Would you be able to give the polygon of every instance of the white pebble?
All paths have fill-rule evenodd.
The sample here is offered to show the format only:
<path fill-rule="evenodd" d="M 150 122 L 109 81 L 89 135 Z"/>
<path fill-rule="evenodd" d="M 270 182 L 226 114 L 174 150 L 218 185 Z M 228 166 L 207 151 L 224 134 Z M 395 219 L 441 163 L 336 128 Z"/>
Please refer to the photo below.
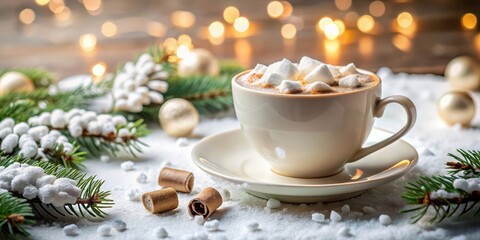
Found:
<path fill-rule="evenodd" d="M 101 161 L 104 162 L 109 162 L 111 160 L 110 157 L 111 156 L 106 155 L 102 155 L 100 158 Z"/>
<path fill-rule="evenodd" d="M 118 231 L 125 231 L 126 229 L 126 223 L 124 221 L 120 220 L 116 220 L 112 223 L 112 227 Z"/>
<path fill-rule="evenodd" d="M 320 223 L 325 221 L 325 215 L 321 213 L 313 213 L 311 216 L 312 221 L 318 222 Z"/>
<path fill-rule="evenodd" d="M 337 236 L 342 237 L 348 237 L 352 236 L 350 232 L 350 228 L 345 226 L 342 226 L 342 227 L 338 229 L 337 234 Z"/>
<path fill-rule="evenodd" d="M 364 213 L 369 214 L 376 212 L 376 209 L 372 207 L 368 206 L 364 206 L 366 207 L 362 207 L 364 208 L 362 209 Z"/>
<path fill-rule="evenodd" d="M 141 173 L 137 175 L 136 180 L 139 183 L 147 183 L 148 178 L 146 174 L 145 173 Z"/>
<path fill-rule="evenodd" d="M 276 199 L 270 198 L 267 202 L 266 204 L 267 208 L 272 209 L 280 208 L 281 207 L 281 203 L 280 201 Z"/>
<path fill-rule="evenodd" d="M 168 233 L 164 227 L 158 227 L 154 229 L 153 232 L 154 237 L 159 238 L 166 238 L 168 237 Z"/>
<path fill-rule="evenodd" d="M 66 236 L 74 236 L 78 235 L 78 231 L 79 229 L 77 225 L 75 224 L 69 224 L 71 225 L 67 225 L 63 227 L 63 231 Z"/>
<path fill-rule="evenodd" d="M 138 189 L 130 189 L 128 190 L 127 190 L 125 194 L 128 200 L 133 201 L 139 201 L 140 199 L 140 193 Z"/>
<path fill-rule="evenodd" d="M 205 222 L 204 218 L 202 217 L 204 216 L 196 215 L 194 218 L 194 222 L 199 225 L 203 225 Z"/>
<path fill-rule="evenodd" d="M 120 166 L 122 170 L 127 171 L 131 171 L 135 169 L 134 164 L 134 162 L 130 161 L 126 161 L 120 164 L 122 165 Z"/>
<path fill-rule="evenodd" d="M 218 220 L 211 220 L 213 221 L 208 221 L 204 223 L 204 227 L 207 231 L 212 232 L 214 232 L 218 230 L 220 224 Z"/>
<path fill-rule="evenodd" d="M 97 234 L 101 236 L 109 236 L 111 235 L 112 227 L 109 225 L 102 225 L 97 228 Z"/>
<path fill-rule="evenodd" d="M 258 231 L 259 227 L 259 224 L 256 222 L 250 222 L 252 223 L 248 223 L 245 227 L 249 232 L 253 232 Z"/>
<path fill-rule="evenodd" d="M 350 213 L 350 206 L 347 204 L 346 204 L 342 206 L 341 209 L 341 210 L 343 214 L 347 214 Z"/>
<path fill-rule="evenodd" d="M 330 220 L 333 222 L 340 222 L 342 219 L 341 215 L 335 211 L 333 209 L 330 214 Z"/>
<path fill-rule="evenodd" d="M 355 88 L 359 86 L 360 86 L 360 82 L 358 81 L 357 76 L 353 75 L 349 75 L 344 77 L 339 80 L 339 86 L 342 87 L 351 88 Z"/>
<path fill-rule="evenodd" d="M 379 216 L 379 221 L 382 225 L 386 226 L 391 224 L 392 222 L 392 220 L 390 216 L 388 215 L 383 214 Z"/>

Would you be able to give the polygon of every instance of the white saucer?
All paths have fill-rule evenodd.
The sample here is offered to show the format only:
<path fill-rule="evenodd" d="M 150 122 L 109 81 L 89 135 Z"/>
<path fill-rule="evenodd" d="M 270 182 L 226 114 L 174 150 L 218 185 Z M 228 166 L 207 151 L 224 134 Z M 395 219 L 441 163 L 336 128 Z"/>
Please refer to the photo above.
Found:
<path fill-rule="evenodd" d="M 254 150 L 249 146 L 240 129 L 238 129 L 207 137 L 196 144 L 192 151 L 192 157 L 195 164 L 204 171 L 212 175 L 228 181 L 240 184 L 246 183 L 244 190 L 253 195 L 263 198 L 274 198 L 283 202 L 302 203 L 337 201 L 357 196 L 368 189 L 388 183 L 408 173 L 416 164 L 418 160 L 417 150 L 403 140 L 399 140 L 388 146 L 356 162 L 347 164 L 344 171 L 336 175 L 323 178 L 307 179 L 287 177 L 273 173 L 268 166 Z M 389 131 L 373 129 L 367 141 L 373 143 L 392 135 Z"/>

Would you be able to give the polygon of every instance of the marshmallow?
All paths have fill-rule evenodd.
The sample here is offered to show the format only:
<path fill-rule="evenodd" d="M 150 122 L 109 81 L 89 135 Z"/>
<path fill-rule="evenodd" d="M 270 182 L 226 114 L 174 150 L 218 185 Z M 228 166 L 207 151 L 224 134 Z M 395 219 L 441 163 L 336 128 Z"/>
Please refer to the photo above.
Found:
<path fill-rule="evenodd" d="M 339 80 L 339 86 L 342 87 L 355 88 L 360 86 L 360 82 L 358 81 L 357 76 L 353 75 L 349 75 L 344 77 Z"/>
<path fill-rule="evenodd" d="M 353 235 L 350 232 L 350 228 L 345 226 L 342 226 L 342 227 L 338 229 L 337 234 L 337 236 L 342 237 L 349 237 Z"/>
<path fill-rule="evenodd" d="M 164 227 L 158 227 L 154 229 L 153 232 L 154 237 L 163 239 L 168 237 L 168 233 Z"/>
<path fill-rule="evenodd" d="M 199 225 L 203 225 L 205 222 L 205 218 L 204 220 L 203 216 L 199 215 L 196 215 L 194 218 L 194 223 L 198 224 Z"/>
<path fill-rule="evenodd" d="M 300 71 L 299 78 L 303 79 L 306 75 L 307 75 L 314 69 L 318 66 L 322 64 L 320 61 L 314 59 L 307 56 L 305 56 L 301 58 L 300 61 L 298 65 L 299 73 Z"/>
<path fill-rule="evenodd" d="M 279 208 L 281 207 L 281 203 L 280 201 L 276 199 L 270 198 L 267 202 L 266 206 L 271 209 Z"/>
<path fill-rule="evenodd" d="M 295 93 L 302 92 L 302 85 L 298 81 L 288 80 L 283 80 L 279 86 L 276 88 L 282 93 Z"/>
<path fill-rule="evenodd" d="M 145 173 L 141 173 L 137 175 L 136 180 L 139 183 L 146 183 L 148 179 L 147 175 Z"/>
<path fill-rule="evenodd" d="M 339 68 L 331 65 L 328 65 L 328 67 L 332 75 L 332 76 L 336 77 L 340 75 L 341 75 L 340 70 L 338 69 Z"/>
<path fill-rule="evenodd" d="M 320 223 L 325 221 L 325 215 L 321 213 L 313 213 L 311 216 L 312 221 L 318 222 Z"/>
<path fill-rule="evenodd" d="M 125 171 L 131 171 L 135 169 L 134 164 L 134 162 L 130 161 L 126 161 L 122 163 L 121 164 L 121 169 Z"/>
<path fill-rule="evenodd" d="M 189 145 L 188 139 L 183 137 L 177 139 L 175 144 L 180 147 L 184 147 Z"/>
<path fill-rule="evenodd" d="M 342 219 L 341 215 L 335 211 L 333 209 L 330 214 L 330 220 L 333 222 L 340 222 Z"/>
<path fill-rule="evenodd" d="M 250 72 L 253 74 L 264 74 L 266 72 L 267 68 L 268 67 L 262 64 L 257 64 L 253 70 Z"/>
<path fill-rule="evenodd" d="M 299 75 L 299 71 L 297 67 L 291 62 L 287 59 L 283 59 L 277 67 L 276 66 L 275 72 L 285 77 L 285 79 L 292 79 L 296 80 L 297 79 Z"/>
<path fill-rule="evenodd" d="M 126 223 L 124 221 L 120 220 L 116 220 L 112 223 L 112 227 L 118 231 L 125 231 L 126 229 Z"/>
<path fill-rule="evenodd" d="M 272 86 L 274 87 L 279 85 L 285 77 L 277 73 L 266 73 L 261 77 L 260 82 L 261 84 L 266 87 L 270 87 Z"/>
<path fill-rule="evenodd" d="M 111 235 L 112 227 L 109 225 L 104 224 L 104 225 L 99 226 L 97 229 L 97 234 L 101 236 L 109 236 Z"/>
<path fill-rule="evenodd" d="M 252 223 L 249 223 L 244 227 L 248 230 L 246 231 L 253 232 L 258 231 L 259 227 L 259 224 L 255 222 L 250 222 Z"/>
<path fill-rule="evenodd" d="M 358 72 L 356 66 L 352 63 L 349 64 L 345 66 L 340 69 L 340 73 L 344 75 L 357 74 Z"/>
<path fill-rule="evenodd" d="M 333 91 L 332 87 L 325 83 L 321 82 L 315 82 L 307 85 L 306 84 L 305 91 L 307 93 L 320 93 L 329 92 L 333 92 Z"/>
<path fill-rule="evenodd" d="M 207 231 L 212 232 L 218 231 L 219 226 L 220 224 L 218 220 L 211 220 L 213 221 L 208 221 L 204 223 L 204 227 Z"/>
<path fill-rule="evenodd" d="M 63 227 L 63 231 L 66 236 L 74 236 L 78 235 L 78 231 L 79 229 L 77 225 L 75 224 L 71 224 L 69 225 L 65 225 L 67 226 Z"/>
<path fill-rule="evenodd" d="M 392 222 L 392 220 L 390 216 L 383 214 L 379 216 L 379 221 L 382 225 L 386 226 L 391 224 Z"/>
<path fill-rule="evenodd" d="M 140 193 L 138 189 L 131 189 L 126 191 L 125 195 L 129 201 L 139 201 L 140 199 Z"/>
<path fill-rule="evenodd" d="M 309 73 L 305 76 L 304 80 L 309 83 L 318 82 L 318 81 L 323 82 L 327 84 L 331 84 L 335 83 L 334 78 L 329 69 L 327 65 L 323 64 L 321 64 L 315 68 Z"/>

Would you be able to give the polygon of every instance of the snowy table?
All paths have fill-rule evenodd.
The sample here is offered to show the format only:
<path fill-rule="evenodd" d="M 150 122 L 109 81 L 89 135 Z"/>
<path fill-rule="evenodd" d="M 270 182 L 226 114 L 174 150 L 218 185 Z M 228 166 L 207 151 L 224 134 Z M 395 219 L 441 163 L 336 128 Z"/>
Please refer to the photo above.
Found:
<path fill-rule="evenodd" d="M 127 230 L 123 232 L 113 231 L 111 239 L 154 239 L 153 229 L 162 226 L 167 230 L 171 240 L 198 237 L 206 233 L 209 239 L 328 239 L 349 238 L 339 234 L 339 229 L 346 227 L 350 229 L 350 239 L 452 239 L 480 239 L 479 221 L 472 218 L 464 218 L 445 222 L 441 225 L 431 226 L 424 222 L 409 224 L 409 215 L 397 213 L 405 206 L 400 196 L 404 190 L 405 181 L 415 179 L 420 175 L 427 175 L 443 173 L 444 164 L 448 159 L 445 154 L 458 148 L 473 149 L 480 149 L 480 132 L 478 128 L 462 129 L 455 127 L 448 127 L 441 121 L 436 112 L 436 101 L 448 88 L 442 77 L 429 75 L 392 74 L 389 69 L 380 69 L 379 74 L 383 79 L 383 96 L 398 94 L 404 95 L 412 99 L 417 107 L 418 117 L 416 125 L 404 139 L 415 146 L 420 156 L 419 163 L 415 169 L 404 177 L 385 185 L 370 190 L 358 197 L 339 202 L 324 204 L 283 204 L 279 210 L 265 208 L 267 201 L 252 196 L 235 187 L 215 180 L 195 166 L 190 157 L 191 148 L 198 139 L 189 139 L 189 145 L 184 147 L 176 146 L 176 139 L 170 138 L 157 127 L 143 140 L 151 146 L 136 160 L 136 170 L 125 172 L 119 167 L 122 162 L 132 158 L 118 158 L 106 163 L 94 158 L 86 162 L 88 174 L 94 174 L 105 181 L 104 189 L 112 191 L 112 197 L 115 201 L 113 208 L 107 210 L 108 217 L 101 222 L 97 220 L 82 220 L 76 223 L 80 229 L 80 234 L 74 239 L 100 239 L 95 230 L 102 224 L 108 224 L 120 219 L 127 223 Z M 171 212 L 155 215 L 145 210 L 140 202 L 130 202 L 124 194 L 129 190 L 138 188 L 141 193 L 158 189 L 157 179 L 161 164 L 167 160 L 176 168 L 192 171 L 195 176 L 195 188 L 192 194 L 179 194 L 179 208 Z M 217 219 L 220 223 L 220 230 L 216 232 L 206 232 L 204 227 L 194 222 L 187 212 L 188 201 L 201 189 L 208 186 L 231 189 L 232 199 L 223 203 L 220 209 L 215 212 L 210 219 Z M 312 213 L 318 212 L 329 216 L 331 210 L 339 211 L 344 204 L 348 204 L 352 210 L 361 211 L 363 206 L 372 206 L 376 208 L 376 212 L 357 219 L 343 218 L 342 222 L 332 222 L 318 223 L 311 220 Z M 209 136 L 227 130 L 239 128 L 239 123 L 233 116 L 219 119 L 203 119 L 195 131 L 198 136 Z M 34 239 L 67 239 L 62 230 L 64 223 L 55 223 L 51 225 L 41 224 L 32 228 L 31 234 Z M 394 131 L 401 127 L 405 119 L 394 114 L 400 110 L 399 106 L 388 107 L 383 119 L 378 119 L 375 126 Z M 394 222 L 388 226 L 384 226 L 378 221 L 379 214 L 388 214 Z M 257 221 L 260 231 L 250 232 L 245 230 L 246 224 Z M 136 178 L 139 173 L 147 173 L 148 183 L 137 183 Z M 476 116 L 476 127 L 480 118 Z"/>

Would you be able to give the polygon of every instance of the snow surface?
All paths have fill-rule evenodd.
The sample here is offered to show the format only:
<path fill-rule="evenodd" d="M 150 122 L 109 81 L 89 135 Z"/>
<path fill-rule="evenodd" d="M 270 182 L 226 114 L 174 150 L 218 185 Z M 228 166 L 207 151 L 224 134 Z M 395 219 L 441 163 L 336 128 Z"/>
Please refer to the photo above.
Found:
<path fill-rule="evenodd" d="M 392 75 L 388 69 L 381 69 L 379 73 L 383 79 L 383 96 L 399 94 L 408 96 L 416 103 L 418 114 L 417 124 L 405 139 L 415 146 L 421 155 L 419 163 L 415 169 L 404 177 L 385 185 L 370 190 L 358 197 L 339 202 L 322 204 L 284 204 L 278 209 L 265 208 L 267 200 L 256 198 L 240 190 L 238 186 L 230 185 L 212 178 L 194 165 L 190 157 L 191 149 L 200 138 L 188 140 L 193 144 L 183 147 L 177 146 L 176 139 L 169 137 L 159 129 L 154 129 L 151 134 L 144 139 L 150 146 L 140 158 L 135 161 L 135 170 L 126 172 L 121 170 L 120 163 L 131 158 L 127 156 L 106 162 L 95 159 L 86 162 L 88 172 L 106 180 L 104 190 L 112 190 L 112 197 L 115 201 L 113 208 L 107 209 L 108 217 L 103 220 L 69 220 L 52 224 L 41 224 L 31 228 L 32 238 L 37 239 L 66 239 L 62 227 L 71 223 L 78 224 L 80 234 L 74 239 L 99 239 L 97 228 L 103 224 L 112 224 L 117 220 L 123 220 L 127 226 L 127 230 L 120 232 L 113 230 L 109 239 L 156 239 L 155 235 L 163 226 L 168 233 L 170 239 L 183 239 L 208 235 L 209 239 L 451 239 L 480 239 L 479 220 L 469 216 L 445 222 L 441 225 L 431 226 L 425 221 L 415 224 L 409 224 L 409 215 L 398 213 L 405 205 L 401 196 L 405 182 L 416 178 L 420 175 L 427 175 L 444 173 L 444 163 L 450 159 L 446 155 L 458 148 L 473 149 L 480 149 L 480 128 L 461 129 L 457 127 L 447 127 L 437 115 L 435 102 L 448 88 L 442 77 L 430 75 L 414 75 L 400 74 Z M 192 171 L 195 176 L 195 187 L 191 194 L 179 193 L 179 209 L 156 215 L 150 213 L 144 209 L 141 202 L 128 200 L 125 194 L 129 189 L 138 189 L 141 193 L 158 189 L 157 179 L 160 168 L 169 164 L 176 168 Z M 201 225 L 196 224 L 187 212 L 188 201 L 207 185 L 220 189 L 228 189 L 231 194 L 231 200 L 225 202 L 208 220 L 219 220 L 219 231 L 209 232 Z M 237 120 L 232 117 L 217 119 L 203 119 L 194 133 L 199 137 L 207 136 L 227 130 L 240 128 Z M 402 127 L 405 119 L 402 108 L 398 106 L 388 106 L 383 118 L 377 120 L 376 126 L 394 131 Z M 339 222 L 331 222 L 327 217 L 323 223 L 312 221 L 312 213 L 321 213 L 329 217 L 332 209 L 341 214 L 343 219 Z M 378 221 L 381 214 L 390 216 L 393 224 L 385 226 Z M 148 175 L 148 183 L 139 183 L 135 180 L 141 171 Z M 247 225 L 258 222 L 258 230 L 248 232 Z M 374 207 L 376 211 L 362 214 L 364 205 Z M 340 210 L 347 203 L 352 211 L 347 215 Z M 476 126 L 480 126 L 480 117 L 476 116 Z"/>

